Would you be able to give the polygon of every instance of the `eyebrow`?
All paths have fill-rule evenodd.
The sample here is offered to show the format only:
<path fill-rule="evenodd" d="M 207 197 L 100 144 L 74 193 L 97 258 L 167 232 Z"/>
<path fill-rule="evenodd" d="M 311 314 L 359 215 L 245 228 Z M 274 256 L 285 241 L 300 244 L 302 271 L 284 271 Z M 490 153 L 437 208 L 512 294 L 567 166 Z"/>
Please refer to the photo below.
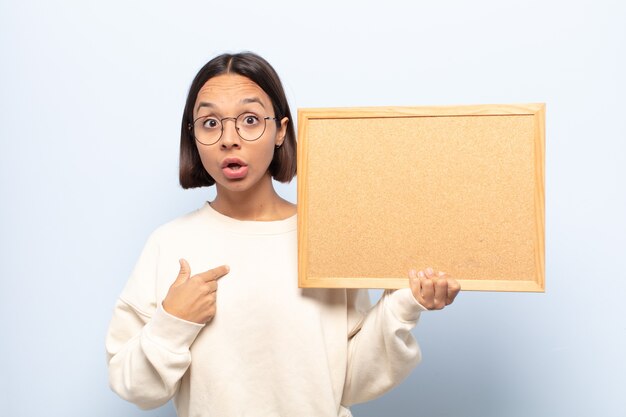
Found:
<path fill-rule="evenodd" d="M 250 98 L 246 98 L 241 100 L 242 103 L 245 104 L 252 103 L 256 103 L 260 104 L 264 109 L 265 107 L 260 98 L 256 97 L 252 97 Z"/>
<path fill-rule="evenodd" d="M 265 107 L 263 103 L 260 98 L 256 97 L 251 97 L 249 98 L 245 98 L 240 101 L 240 103 L 245 104 L 253 103 L 257 103 L 263 107 L 265 110 Z M 197 107 L 196 112 L 202 107 L 215 108 L 214 104 L 210 102 L 200 102 Z"/>
<path fill-rule="evenodd" d="M 200 108 L 205 107 L 215 107 L 213 103 L 207 102 L 200 102 L 196 110 L 197 112 Z"/>

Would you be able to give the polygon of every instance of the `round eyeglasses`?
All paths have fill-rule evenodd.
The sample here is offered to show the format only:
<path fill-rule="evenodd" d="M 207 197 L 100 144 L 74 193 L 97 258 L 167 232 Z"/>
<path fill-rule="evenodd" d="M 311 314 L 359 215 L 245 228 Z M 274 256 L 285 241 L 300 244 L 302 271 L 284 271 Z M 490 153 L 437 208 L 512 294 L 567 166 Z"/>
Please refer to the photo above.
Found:
<path fill-rule="evenodd" d="M 191 128 L 193 128 L 193 135 L 197 141 L 204 145 L 212 145 L 218 142 L 222 138 L 224 127 L 224 122 L 232 119 L 235 123 L 235 129 L 241 139 L 248 141 L 254 141 L 260 138 L 264 133 L 266 128 L 267 120 L 279 120 L 274 117 L 261 117 L 253 113 L 245 112 L 236 117 L 226 117 L 221 119 L 210 116 L 201 116 L 195 119 Z"/>

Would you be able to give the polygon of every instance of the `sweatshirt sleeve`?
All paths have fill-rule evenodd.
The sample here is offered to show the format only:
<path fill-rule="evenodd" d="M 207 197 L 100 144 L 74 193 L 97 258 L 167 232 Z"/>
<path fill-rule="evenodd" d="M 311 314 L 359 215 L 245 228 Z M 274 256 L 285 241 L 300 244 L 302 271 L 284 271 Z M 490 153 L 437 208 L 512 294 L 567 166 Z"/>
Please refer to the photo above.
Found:
<path fill-rule="evenodd" d="M 190 347 L 200 331 L 205 326 L 177 318 L 167 313 L 156 299 L 156 278 L 158 259 L 158 245 L 152 235 L 144 249 L 122 294 L 116 304 L 106 339 L 106 346 L 110 387 L 122 398 L 134 403 L 143 409 L 154 408 L 166 403 L 175 393 L 182 377 L 191 363 Z"/>
<path fill-rule="evenodd" d="M 342 404 L 346 406 L 371 400 L 387 392 L 407 377 L 412 370 L 421 360 L 421 352 L 417 343 L 410 330 L 415 326 L 422 311 L 427 310 L 417 302 L 409 289 L 386 290 L 376 305 L 370 308 L 369 296 L 366 290 L 358 290 L 348 294 L 349 322 L 355 324 L 349 335 L 348 350 L 348 366 L 342 401 Z"/>

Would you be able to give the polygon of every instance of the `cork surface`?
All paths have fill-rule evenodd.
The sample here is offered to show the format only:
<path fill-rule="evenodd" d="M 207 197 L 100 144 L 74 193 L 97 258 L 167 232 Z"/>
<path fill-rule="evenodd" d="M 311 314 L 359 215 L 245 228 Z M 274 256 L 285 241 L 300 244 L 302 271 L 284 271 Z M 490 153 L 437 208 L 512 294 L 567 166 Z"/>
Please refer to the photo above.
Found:
<path fill-rule="evenodd" d="M 543 251 L 543 201 L 538 214 L 537 205 L 538 170 L 543 174 L 543 156 L 537 158 L 538 118 L 532 114 L 459 115 L 407 116 L 361 117 L 357 115 L 318 118 L 303 111 L 300 118 L 299 159 L 304 162 L 299 165 L 299 254 L 301 286 L 381 287 L 386 288 L 403 286 L 409 269 L 431 266 L 460 280 L 464 289 L 507 290 L 543 290 L 543 254 L 537 256 L 539 250 Z"/>

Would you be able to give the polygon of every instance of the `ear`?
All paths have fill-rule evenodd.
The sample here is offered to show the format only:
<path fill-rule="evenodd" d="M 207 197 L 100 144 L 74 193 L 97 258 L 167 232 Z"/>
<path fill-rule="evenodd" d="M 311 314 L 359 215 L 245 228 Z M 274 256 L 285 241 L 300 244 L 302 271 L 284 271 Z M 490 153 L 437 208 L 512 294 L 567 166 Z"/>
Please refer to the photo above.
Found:
<path fill-rule="evenodd" d="M 278 129 L 275 139 L 275 146 L 281 146 L 283 143 L 284 139 L 286 135 L 287 128 L 289 121 L 290 120 L 286 117 L 285 117 L 281 119 L 280 126 Z"/>

